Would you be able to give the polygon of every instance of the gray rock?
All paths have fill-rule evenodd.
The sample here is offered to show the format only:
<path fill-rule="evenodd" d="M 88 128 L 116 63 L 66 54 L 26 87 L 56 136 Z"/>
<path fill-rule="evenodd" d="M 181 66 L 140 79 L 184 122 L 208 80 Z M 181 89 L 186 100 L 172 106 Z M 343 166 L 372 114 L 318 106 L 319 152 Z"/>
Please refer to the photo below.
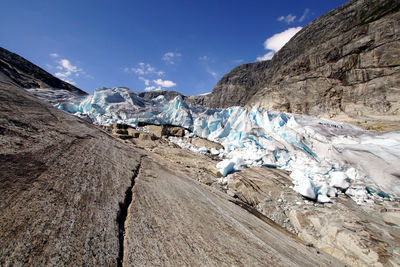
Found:
<path fill-rule="evenodd" d="M 389 0 L 353 0 L 311 22 L 298 33 L 269 61 L 244 64 L 234 69 L 220 80 L 205 102 L 209 107 L 227 107 L 235 105 L 248 106 L 258 105 L 262 108 L 294 113 L 300 113 L 348 121 L 365 128 L 380 131 L 400 129 L 399 119 L 400 101 L 400 2 Z"/>
<path fill-rule="evenodd" d="M 306 246 L 283 231 L 279 227 L 275 228 L 239 206 L 229 201 L 227 195 L 219 191 L 195 181 L 180 171 L 175 171 L 176 165 L 158 160 L 154 161 L 150 155 L 144 159 L 142 166 L 147 167 L 140 170 L 133 189 L 133 203 L 129 208 L 126 224 L 126 233 L 124 257 L 124 264 L 132 266 L 256 266 L 295 266 L 318 265 L 333 266 L 342 264 L 324 253 L 317 254 L 315 250 Z"/>
<path fill-rule="evenodd" d="M 15 266 L 28 265 L 41 266 L 50 265 L 59 266 L 69 264 L 73 265 L 116 266 L 120 251 L 118 218 L 120 211 L 120 203 L 124 203 L 126 190 L 131 186 L 133 171 L 139 165 L 141 153 L 119 141 L 98 128 L 77 117 L 56 109 L 32 97 L 22 88 L 6 86 L 0 82 L 0 240 L 0 266 Z"/>
<path fill-rule="evenodd" d="M 137 93 L 138 96 L 145 99 L 152 99 L 156 98 L 161 95 L 165 97 L 166 99 L 170 100 L 174 99 L 177 95 L 184 96 L 180 93 L 175 91 L 165 90 L 156 90 L 158 91 L 142 92 Z"/>

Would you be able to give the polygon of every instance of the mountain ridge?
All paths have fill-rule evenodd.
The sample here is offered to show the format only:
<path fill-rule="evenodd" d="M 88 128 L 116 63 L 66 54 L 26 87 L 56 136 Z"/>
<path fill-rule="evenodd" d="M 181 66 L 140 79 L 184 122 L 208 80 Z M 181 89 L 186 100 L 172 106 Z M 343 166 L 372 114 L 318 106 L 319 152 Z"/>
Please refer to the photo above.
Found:
<path fill-rule="evenodd" d="M 0 75 L 3 76 L 2 82 L 8 81 L 9 83 L 25 88 L 43 88 L 64 89 L 79 95 L 87 95 L 87 93 L 80 89 L 52 75 L 46 71 L 22 57 L 4 48 L 0 47 Z"/>

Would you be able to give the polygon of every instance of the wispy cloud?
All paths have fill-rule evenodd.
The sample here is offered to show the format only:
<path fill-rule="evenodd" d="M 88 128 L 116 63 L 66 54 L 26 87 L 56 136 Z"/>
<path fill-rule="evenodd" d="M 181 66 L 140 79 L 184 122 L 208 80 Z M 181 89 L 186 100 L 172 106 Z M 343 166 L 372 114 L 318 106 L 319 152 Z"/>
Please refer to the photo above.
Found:
<path fill-rule="evenodd" d="M 127 73 L 134 73 L 140 75 L 154 75 L 161 76 L 165 74 L 165 72 L 163 71 L 158 70 L 154 67 L 147 63 L 141 62 L 140 61 L 137 65 L 137 67 L 127 67 L 123 68 L 123 71 Z"/>
<path fill-rule="evenodd" d="M 168 52 L 164 54 L 161 59 L 167 63 L 168 64 L 175 64 L 176 59 L 182 56 L 182 54 L 180 53 Z"/>
<path fill-rule="evenodd" d="M 166 90 L 168 88 L 176 86 L 176 83 L 170 80 L 164 80 L 156 77 L 159 77 L 165 75 L 165 71 L 159 70 L 153 66 L 147 63 L 139 62 L 136 67 L 127 67 L 123 68 L 123 72 L 136 74 L 138 79 L 144 83 L 145 87 L 144 91 Z"/>
<path fill-rule="evenodd" d="M 84 75 L 87 77 L 91 77 L 85 73 L 82 69 L 73 64 L 72 64 L 70 60 L 65 58 L 60 58 L 60 56 L 56 53 L 51 53 L 50 55 L 55 61 L 57 72 L 53 74 L 60 79 L 74 85 L 76 85 L 76 83 L 74 79 Z M 49 65 L 50 66 L 53 68 L 53 66 Z"/>
<path fill-rule="evenodd" d="M 207 56 L 205 54 L 204 56 L 200 56 L 198 59 L 202 61 L 207 61 L 211 59 Z"/>
<path fill-rule="evenodd" d="M 238 60 L 232 60 L 232 63 L 239 64 L 243 62 L 245 60 L 241 59 L 236 59 Z"/>
<path fill-rule="evenodd" d="M 303 13 L 303 15 L 297 20 L 300 22 L 302 22 L 306 19 L 310 12 L 310 9 L 308 8 L 306 8 Z"/>
<path fill-rule="evenodd" d="M 146 86 L 149 86 L 150 84 L 150 80 L 143 77 L 138 77 L 138 79 L 143 81 Z"/>
<path fill-rule="evenodd" d="M 264 55 L 260 57 L 257 57 L 257 61 L 267 60 L 272 58 L 272 56 L 284 46 L 294 35 L 302 29 L 302 27 L 298 26 L 300 27 L 296 27 L 290 28 L 280 33 L 275 34 L 269 38 L 266 39 L 264 43 L 264 48 L 267 50 L 271 50 Z"/>
<path fill-rule="evenodd" d="M 214 69 L 213 67 L 209 67 L 216 61 L 214 59 L 209 57 L 210 56 L 204 55 L 198 57 L 199 63 L 199 64 L 203 66 L 204 70 L 215 79 L 219 78 L 218 77 L 218 74 Z"/>
<path fill-rule="evenodd" d="M 286 22 L 288 24 L 293 23 L 295 21 L 296 17 L 295 15 L 289 14 L 286 16 L 282 16 L 278 17 L 278 19 L 276 20 Z"/>
<path fill-rule="evenodd" d="M 215 79 L 219 78 L 218 77 L 218 73 L 209 68 L 207 68 L 206 71 Z"/>

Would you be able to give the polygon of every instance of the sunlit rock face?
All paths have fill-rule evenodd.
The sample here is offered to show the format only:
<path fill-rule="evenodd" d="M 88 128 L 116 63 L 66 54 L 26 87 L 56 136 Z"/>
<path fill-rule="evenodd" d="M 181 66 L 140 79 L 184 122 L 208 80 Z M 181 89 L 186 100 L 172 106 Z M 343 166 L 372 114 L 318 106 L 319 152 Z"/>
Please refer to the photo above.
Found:
<path fill-rule="evenodd" d="M 207 96 L 206 105 L 210 107 L 251 106 L 259 106 L 265 109 L 333 118 L 343 121 L 351 122 L 363 128 L 377 131 L 400 130 L 399 97 L 400 81 L 400 5 L 398 1 L 382 0 L 359 0 L 350 1 L 310 23 L 294 36 L 271 60 L 240 65 L 224 76 L 217 84 L 211 94 Z"/>

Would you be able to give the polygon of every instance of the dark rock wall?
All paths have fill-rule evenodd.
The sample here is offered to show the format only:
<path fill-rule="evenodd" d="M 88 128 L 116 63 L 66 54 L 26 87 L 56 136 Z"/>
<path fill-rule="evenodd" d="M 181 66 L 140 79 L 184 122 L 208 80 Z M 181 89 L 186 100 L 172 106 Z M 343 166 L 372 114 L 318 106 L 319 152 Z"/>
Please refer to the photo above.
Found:
<path fill-rule="evenodd" d="M 7 79 L 12 83 L 17 86 L 24 88 L 50 88 L 63 89 L 80 94 L 85 95 L 87 93 L 70 84 L 59 79 L 50 74 L 44 70 L 18 55 L 11 52 L 5 49 L 0 47 L 0 76 L 3 81 Z"/>

